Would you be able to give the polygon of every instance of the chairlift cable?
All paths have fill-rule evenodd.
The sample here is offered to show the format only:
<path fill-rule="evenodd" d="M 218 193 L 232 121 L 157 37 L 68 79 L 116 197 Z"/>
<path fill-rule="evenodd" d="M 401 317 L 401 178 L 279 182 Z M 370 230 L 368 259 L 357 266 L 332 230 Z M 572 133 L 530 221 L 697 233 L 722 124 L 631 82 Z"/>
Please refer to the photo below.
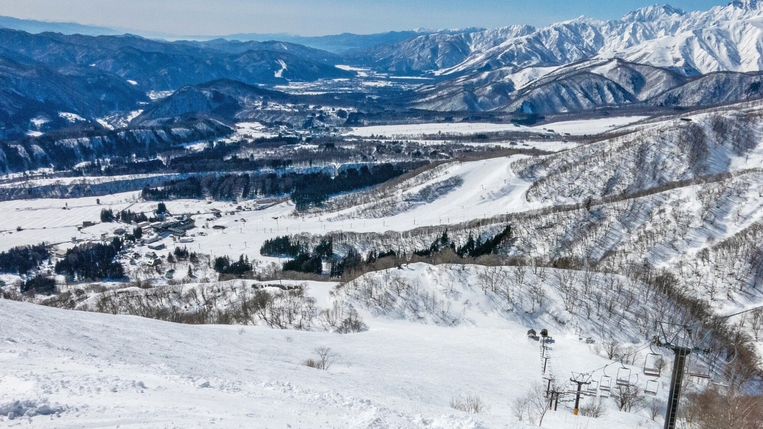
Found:
<path fill-rule="evenodd" d="M 755 311 L 761 309 L 763 309 L 763 306 L 758 306 L 746 310 L 731 314 L 731 315 L 722 316 L 718 316 L 719 319 L 725 319 L 729 318 L 743 314 Z"/>
<path fill-rule="evenodd" d="M 621 366 L 624 365 L 621 360 L 620 360 L 608 364 L 603 366 L 587 372 L 588 373 L 592 374 L 598 371 L 602 370 L 611 365 L 617 363 L 619 363 Z M 641 352 L 642 351 L 651 346 L 651 341 L 646 345 L 641 347 L 633 351 L 634 355 Z"/>

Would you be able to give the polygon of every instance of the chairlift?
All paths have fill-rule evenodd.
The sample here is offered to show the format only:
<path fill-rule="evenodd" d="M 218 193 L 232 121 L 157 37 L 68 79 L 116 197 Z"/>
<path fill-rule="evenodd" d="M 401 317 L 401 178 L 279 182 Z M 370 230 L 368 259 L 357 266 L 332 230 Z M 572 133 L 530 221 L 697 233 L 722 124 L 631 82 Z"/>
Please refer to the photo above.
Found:
<path fill-rule="evenodd" d="M 689 359 L 688 367 L 687 372 L 690 376 L 702 379 L 712 379 L 712 374 L 711 369 L 709 365 L 701 360 L 700 360 L 699 356 L 695 356 Z"/>
<path fill-rule="evenodd" d="M 592 381 L 587 385 L 584 393 L 588 396 L 596 396 L 598 392 L 599 387 L 599 383 L 596 381 Z"/>
<path fill-rule="evenodd" d="M 600 378 L 599 385 L 600 391 L 604 391 L 609 392 L 611 389 L 612 384 L 612 380 L 610 376 L 604 375 Z"/>
<path fill-rule="evenodd" d="M 658 380 L 654 379 L 656 380 L 648 380 L 644 389 L 644 393 L 655 396 L 658 394 L 659 388 L 659 384 Z"/>
<path fill-rule="evenodd" d="M 645 375 L 658 377 L 661 376 L 661 368 L 663 361 L 662 355 L 654 353 L 651 353 L 646 355 L 643 371 Z"/>
<path fill-rule="evenodd" d="M 626 386 L 630 385 L 631 373 L 631 369 L 624 367 L 618 368 L 616 379 L 616 384 L 622 386 Z"/>

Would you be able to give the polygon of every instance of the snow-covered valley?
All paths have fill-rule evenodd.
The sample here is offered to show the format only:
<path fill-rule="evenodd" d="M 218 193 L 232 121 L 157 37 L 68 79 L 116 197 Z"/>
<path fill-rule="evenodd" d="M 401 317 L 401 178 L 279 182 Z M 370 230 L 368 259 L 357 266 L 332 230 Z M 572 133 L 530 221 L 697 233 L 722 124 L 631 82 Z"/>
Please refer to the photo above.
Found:
<path fill-rule="evenodd" d="M 288 199 L 258 199 L 232 202 L 182 199 L 162 202 L 174 218 L 196 221 L 185 234 L 156 234 L 146 227 L 146 242 L 128 242 L 116 259 L 130 281 L 92 281 L 55 273 L 54 266 L 85 243 L 106 243 L 131 231 L 136 223 L 99 221 L 104 210 L 152 214 L 158 205 L 133 192 L 97 197 L 0 201 L 0 252 L 41 243 L 53 244 L 51 260 L 35 272 L 56 278 L 58 294 L 21 295 L 20 290 L 33 274 L 0 273 L 5 299 L 0 302 L 3 373 L 0 377 L 0 424 L 42 427 L 284 427 L 519 428 L 536 425 L 542 414 L 530 405 L 533 385 L 545 393 L 551 375 L 563 395 L 558 410 L 543 414 L 544 428 L 661 427 L 671 371 L 644 372 L 651 352 L 668 358 L 670 352 L 650 344 L 661 323 L 697 323 L 685 300 L 698 299 L 719 315 L 752 309 L 761 301 L 757 254 L 762 208 L 758 107 L 755 103 L 737 106 L 733 114 L 721 110 L 667 118 L 617 118 L 545 125 L 528 131 L 607 133 L 539 156 L 513 155 L 441 163 L 388 184 L 333 196 L 320 206 L 300 210 Z M 324 261 L 324 275 L 301 281 L 280 270 L 286 255 L 261 255 L 264 243 L 284 235 L 312 251 L 328 237 L 333 241 L 334 262 Z M 454 254 L 474 236 L 486 243 L 508 225 L 511 237 L 496 253 L 472 259 Z M 330 278 L 327 271 L 356 251 L 370 264 L 352 276 Z M 367 134 L 454 134 L 458 129 L 434 125 L 367 130 Z M 239 259 L 251 262 L 251 275 L 218 278 L 217 258 Z M 572 415 L 573 386 L 566 382 L 576 372 L 591 378 L 583 399 L 583 416 Z M 614 380 L 628 373 L 622 384 L 638 390 L 638 402 L 621 410 Z M 706 146 L 683 158 L 678 150 L 692 133 L 703 133 Z M 724 356 L 695 361 L 721 381 Z M 554 340 L 545 350 L 526 332 L 548 328 Z M 753 338 L 763 335 L 759 319 L 737 318 Z M 322 351 L 332 363 L 326 372 L 304 364 Z M 690 377 L 686 393 L 697 394 L 709 384 L 702 378 Z M 391 250 L 395 258 L 376 268 L 370 255 Z M 650 176 L 630 164 L 636 161 L 662 166 Z M 469 400 L 480 407 L 480 413 L 458 411 Z M 437 252 L 423 258 L 413 254 L 431 246 Z M 661 282 L 684 291 L 677 299 Z"/>

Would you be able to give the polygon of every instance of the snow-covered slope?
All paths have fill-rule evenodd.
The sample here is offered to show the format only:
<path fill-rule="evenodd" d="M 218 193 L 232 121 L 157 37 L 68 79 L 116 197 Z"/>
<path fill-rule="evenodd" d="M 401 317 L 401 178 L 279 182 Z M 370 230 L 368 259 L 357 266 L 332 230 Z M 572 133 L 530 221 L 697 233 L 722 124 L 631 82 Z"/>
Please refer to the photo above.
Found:
<path fill-rule="evenodd" d="M 473 73 L 508 66 L 515 70 L 531 66 L 564 65 L 596 56 L 607 58 L 616 57 L 660 67 L 674 68 L 686 74 L 702 74 L 717 71 L 759 71 L 763 63 L 760 52 L 763 5 L 756 0 L 742 0 L 708 10 L 688 13 L 667 5 L 650 6 L 629 13 L 619 20 L 605 22 L 583 17 L 542 28 L 518 27 L 460 33 L 434 33 L 378 48 L 366 54 L 369 64 L 378 64 L 387 69 L 411 71 L 435 70 L 442 75 Z"/>
<path fill-rule="evenodd" d="M 134 282 L 59 283 L 62 294 L 23 299 L 65 308 L 113 313 L 119 316 L 60 310 L 0 300 L 0 423 L 23 423 L 38 427 L 276 427 L 525 428 L 512 413 L 513 400 L 542 378 L 538 343 L 524 335 L 531 328 L 549 328 L 553 335 L 550 372 L 565 381 L 572 371 L 592 372 L 594 379 L 615 375 L 619 366 L 631 371 L 633 385 L 646 388 L 641 367 L 659 321 L 687 323 L 693 316 L 664 291 L 679 290 L 707 302 L 725 315 L 761 302 L 763 215 L 763 158 L 761 105 L 750 103 L 679 117 L 660 118 L 628 125 L 634 119 L 608 118 L 608 125 L 626 126 L 618 133 L 550 155 L 506 157 L 447 163 L 387 185 L 335 197 L 310 212 L 296 212 L 290 202 L 239 201 L 235 203 L 180 200 L 165 203 L 171 213 L 193 216 L 197 224 L 183 243 L 164 237 L 162 255 L 181 245 L 202 255 L 198 262 L 163 260 L 162 265 L 183 274 L 191 263 L 197 277 L 168 280 L 164 272 L 146 264 L 148 249 L 136 245 L 119 258 Z M 277 278 L 280 259 L 261 256 L 258 251 L 264 240 L 286 235 L 309 247 L 331 235 L 336 255 L 345 256 L 351 246 L 359 252 L 396 250 L 405 255 L 428 247 L 444 233 L 459 247 L 469 236 L 486 239 L 509 226 L 512 233 L 496 254 L 477 259 L 458 259 L 449 249 L 431 259 L 436 265 L 410 263 L 401 255 L 389 269 L 366 273 L 345 283 L 237 280 L 215 281 L 210 257 L 248 255 L 257 273 Z M 105 223 L 79 228 L 83 222 L 97 220 L 101 208 L 150 212 L 157 204 L 138 200 L 133 193 L 100 198 L 0 202 L 0 251 L 15 246 L 55 241 L 59 251 L 73 246 L 72 240 L 98 242 L 125 224 Z M 620 414 L 606 398 L 609 409 L 606 419 L 573 418 L 566 402 L 545 417 L 544 428 L 659 428 L 645 410 Z M 474 131 L 471 124 L 425 124 L 418 127 L 373 128 L 373 134 Z M 356 310 L 369 330 L 345 335 L 334 334 L 330 318 Z M 451 399 L 477 394 L 491 410 L 472 416 L 450 408 Z M 327 372 L 304 366 L 317 347 L 329 347 L 341 357 Z M 244 305 L 261 291 L 286 296 L 256 314 L 244 317 Z M 617 339 L 629 353 L 623 365 L 604 358 L 600 344 Z M 295 320 L 274 331 L 264 326 L 280 306 L 288 306 Z M 606 128 L 601 121 L 544 125 L 562 130 Z M 134 315 L 194 323 L 236 323 L 243 326 L 191 326 L 138 318 Z M 3 274 L 3 295 L 13 297 L 20 276 Z M 659 388 L 656 400 L 664 402 L 668 375 L 652 379 Z M 218 311 L 218 317 L 193 318 Z"/>
<path fill-rule="evenodd" d="M 544 383 L 539 341 L 527 338 L 526 330 L 548 328 L 554 341 L 548 345 L 546 374 L 566 379 L 571 371 L 590 371 L 596 379 L 615 375 L 618 365 L 602 356 L 602 350 L 583 341 L 590 336 L 599 344 L 612 338 L 633 349 L 633 360 L 625 363 L 633 374 L 631 382 L 644 388 L 646 378 L 637 376 L 648 343 L 634 322 L 643 300 L 635 294 L 637 284 L 625 283 L 615 294 L 630 296 L 590 319 L 581 312 L 570 320 L 564 309 L 563 288 L 586 279 L 571 272 L 551 270 L 537 274 L 528 269 L 521 278 L 512 268 L 413 265 L 367 275 L 328 295 L 331 288 L 311 287 L 308 291 L 322 307 L 334 301 L 344 305 L 353 303 L 370 328 L 365 332 L 343 335 L 318 330 L 276 330 L 253 326 L 197 326 L 165 323 L 142 318 L 60 310 L 0 300 L 3 373 L 0 377 L 0 409 L 18 410 L 28 416 L 0 417 L 2 423 L 20 423 L 42 428 L 95 427 L 282 427 L 305 428 L 332 427 L 361 428 L 526 428 L 514 415 L 511 404 L 535 383 Z M 657 428 L 661 424 L 649 420 L 645 409 L 632 413 L 618 412 L 606 398 L 607 418 L 573 417 L 568 396 L 556 412 L 548 412 L 543 427 L 559 428 L 582 424 L 590 428 L 634 427 Z M 450 408 L 451 399 L 476 394 L 489 409 L 488 413 L 469 414 Z M 329 347 L 339 358 L 326 372 L 302 364 L 319 347 Z M 595 275 L 587 284 L 594 290 L 605 289 L 605 275 Z M 663 399 L 669 377 L 656 378 Z M 368 288 L 376 287 L 375 297 L 367 298 Z"/>
<path fill-rule="evenodd" d="M 569 65 L 553 68 L 529 67 L 513 73 L 510 67 L 449 80 L 419 88 L 417 106 L 426 109 L 443 111 L 458 110 L 470 110 L 535 113 L 544 114 L 578 112 L 603 107 L 624 106 L 697 107 L 736 102 L 760 98 L 762 73 L 721 72 L 692 77 L 685 76 L 671 69 L 629 62 L 619 58 L 603 59 L 599 57 Z"/>

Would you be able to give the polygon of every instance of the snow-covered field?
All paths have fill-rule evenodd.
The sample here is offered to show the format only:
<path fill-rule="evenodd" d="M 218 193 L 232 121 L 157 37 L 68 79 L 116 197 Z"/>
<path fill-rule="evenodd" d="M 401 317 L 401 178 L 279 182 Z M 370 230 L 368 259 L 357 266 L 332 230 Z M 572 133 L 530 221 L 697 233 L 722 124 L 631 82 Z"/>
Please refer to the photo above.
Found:
<path fill-rule="evenodd" d="M 532 127 L 509 124 L 477 123 L 440 123 L 374 126 L 353 128 L 344 134 L 362 137 L 379 136 L 395 137 L 429 135 L 441 133 L 446 134 L 471 134 L 485 132 L 522 132 L 545 133 L 554 132 L 560 134 L 568 133 L 572 135 L 586 135 L 599 134 L 640 121 L 648 117 L 642 116 L 632 116 L 628 117 L 615 117 L 602 119 L 569 121 L 546 124 Z"/>
<path fill-rule="evenodd" d="M 598 379 L 605 365 L 612 363 L 599 356 L 569 328 L 554 328 L 549 316 L 505 313 L 475 286 L 456 281 L 455 270 L 418 264 L 406 267 L 400 275 L 418 283 L 421 292 L 430 291 L 446 295 L 469 322 L 454 327 L 434 325 L 358 309 L 370 329 L 365 332 L 343 335 L 321 331 L 276 330 L 254 326 L 197 326 L 173 324 L 134 317 L 68 311 L 0 300 L 0 362 L 0 410 L 19 400 L 23 411 L 48 405 L 54 414 L 0 419 L 0 425 L 44 428 L 105 427 L 166 428 L 214 427 L 311 428 L 526 428 L 513 416 L 511 404 L 534 383 L 543 383 L 539 342 L 526 338 L 528 328 L 550 327 L 555 340 L 548 352 L 551 359 L 547 371 L 563 381 L 574 371 L 593 371 Z M 659 428 L 660 424 L 649 420 L 645 410 L 634 413 L 618 412 L 607 399 L 609 409 L 606 418 L 573 417 L 569 403 L 560 403 L 559 411 L 547 413 L 543 426 L 550 428 Z M 476 394 L 490 409 L 475 416 L 450 408 L 451 398 Z M 304 366 L 317 347 L 329 347 L 339 358 L 326 372 Z M 320 303 L 329 302 L 328 288 L 312 287 L 309 292 Z M 552 298 L 547 305 L 550 310 L 559 304 Z"/>
<path fill-rule="evenodd" d="M 204 236 L 197 235 L 188 249 L 217 256 L 227 254 L 236 258 L 241 254 L 256 256 L 262 243 L 276 236 L 304 232 L 319 234 L 336 231 L 375 232 L 404 231 L 423 226 L 449 224 L 502 214 L 542 207 L 540 203 L 529 203 L 524 200 L 524 194 L 531 184 L 515 176 L 510 166 L 519 156 L 450 164 L 434 177 L 410 189 L 409 194 L 415 193 L 425 187 L 455 177 L 464 179 L 461 186 L 428 204 L 419 204 L 397 215 L 376 217 L 371 214 L 358 214 L 360 207 L 319 215 L 294 217 L 294 203 L 284 202 L 264 210 L 236 211 L 237 204 L 191 200 L 167 201 L 167 207 L 172 214 L 193 214 L 198 228 L 190 233 L 206 232 Z M 0 210 L 4 215 L 0 220 L 0 251 L 26 244 L 70 242 L 74 238 L 85 240 L 99 239 L 102 233 L 113 231 L 120 224 L 101 224 L 76 230 L 85 221 L 99 222 L 101 209 L 108 208 L 117 211 L 128 209 L 134 212 L 152 212 L 157 203 L 140 201 L 138 191 L 101 197 L 98 205 L 95 197 L 62 200 L 56 199 L 22 200 L 0 202 Z M 207 222 L 214 207 L 224 212 L 236 212 Z M 167 247 L 172 246 L 172 238 L 166 238 Z M 211 229 L 217 225 L 227 229 Z"/>
<path fill-rule="evenodd" d="M 123 181 L 131 180 L 156 178 L 165 177 L 174 177 L 177 175 L 169 174 L 136 174 L 134 175 L 98 176 L 92 177 L 70 177 L 48 178 L 37 178 L 25 180 L 22 184 L 18 179 L 4 183 L 0 183 L 0 188 L 34 187 L 57 185 L 88 184 L 94 184 Z M 11 179 L 10 175 L 0 177 Z"/>
<path fill-rule="evenodd" d="M 458 145 L 468 146 L 476 148 L 481 148 L 496 147 L 514 149 L 536 149 L 551 152 L 556 152 L 571 149 L 577 147 L 579 143 L 560 140 L 550 140 L 528 140 L 508 141 L 488 142 L 484 143 L 474 142 L 459 142 Z M 421 140 L 409 139 L 406 141 L 414 142 L 423 145 L 432 146 L 452 144 L 452 141 L 444 140 Z"/>
<path fill-rule="evenodd" d="M 266 131 L 265 126 L 257 122 L 236 123 L 236 130 L 233 136 L 222 141 L 237 141 L 244 137 L 247 137 L 252 139 L 263 138 L 270 138 L 276 136 L 276 134 Z"/>

